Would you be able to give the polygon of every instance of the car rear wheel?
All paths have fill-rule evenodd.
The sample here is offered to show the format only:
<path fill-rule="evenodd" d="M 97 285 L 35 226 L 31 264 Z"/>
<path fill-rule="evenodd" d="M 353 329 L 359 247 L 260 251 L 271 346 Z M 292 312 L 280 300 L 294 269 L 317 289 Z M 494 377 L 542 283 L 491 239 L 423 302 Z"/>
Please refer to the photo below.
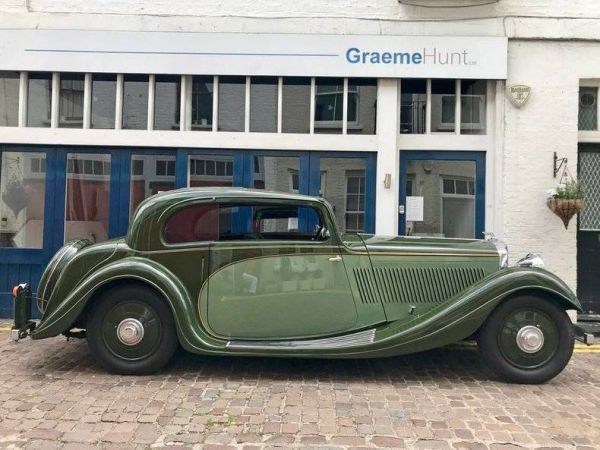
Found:
<path fill-rule="evenodd" d="M 532 296 L 519 296 L 508 300 L 499 305 L 486 320 L 478 335 L 478 344 L 483 357 L 487 364 L 504 379 L 512 382 L 534 384 L 546 382 L 560 373 L 570 360 L 573 351 L 574 333 L 572 322 L 566 312 L 545 299 Z"/>
<path fill-rule="evenodd" d="M 170 309 L 161 296 L 151 289 L 141 286 L 132 285 L 116 287 L 105 292 L 94 304 L 87 320 L 87 333 L 88 343 L 92 353 L 102 365 L 112 372 L 123 374 L 145 374 L 155 372 L 169 361 L 178 345 L 173 317 Z"/>

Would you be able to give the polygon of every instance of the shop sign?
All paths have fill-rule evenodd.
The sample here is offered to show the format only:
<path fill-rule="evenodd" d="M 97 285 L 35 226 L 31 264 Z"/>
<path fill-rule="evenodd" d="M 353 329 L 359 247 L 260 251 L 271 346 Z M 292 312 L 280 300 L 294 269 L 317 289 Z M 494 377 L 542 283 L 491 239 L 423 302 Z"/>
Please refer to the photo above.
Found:
<path fill-rule="evenodd" d="M 500 79 L 505 79 L 507 70 L 507 37 L 340 35 L 145 32 L 66 30 L 1 30 L 0 35 L 0 60 L 5 70 L 100 72 L 243 75 L 320 76 L 335 76 Z"/>

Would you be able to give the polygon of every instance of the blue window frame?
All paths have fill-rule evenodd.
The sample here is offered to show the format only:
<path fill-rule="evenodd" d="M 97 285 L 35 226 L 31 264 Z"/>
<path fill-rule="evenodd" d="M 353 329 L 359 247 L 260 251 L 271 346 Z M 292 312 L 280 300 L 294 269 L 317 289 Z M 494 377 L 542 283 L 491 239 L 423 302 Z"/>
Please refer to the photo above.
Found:
<path fill-rule="evenodd" d="M 485 188 L 486 156 L 485 152 L 473 151 L 401 151 L 400 156 L 400 191 L 399 196 L 401 205 L 406 205 L 408 172 L 408 161 L 423 161 L 427 160 L 442 161 L 473 161 L 475 164 L 475 222 L 474 226 L 475 234 L 475 238 L 480 239 L 484 238 L 485 218 Z M 399 235 L 406 235 L 406 223 L 404 214 L 399 214 Z"/>

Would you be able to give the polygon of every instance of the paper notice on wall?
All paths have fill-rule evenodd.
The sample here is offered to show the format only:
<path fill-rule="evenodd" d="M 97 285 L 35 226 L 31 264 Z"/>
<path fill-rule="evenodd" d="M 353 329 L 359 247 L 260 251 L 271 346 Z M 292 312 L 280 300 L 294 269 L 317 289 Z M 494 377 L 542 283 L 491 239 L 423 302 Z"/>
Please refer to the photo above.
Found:
<path fill-rule="evenodd" d="M 406 221 L 423 221 L 424 197 L 420 196 L 406 196 Z"/>

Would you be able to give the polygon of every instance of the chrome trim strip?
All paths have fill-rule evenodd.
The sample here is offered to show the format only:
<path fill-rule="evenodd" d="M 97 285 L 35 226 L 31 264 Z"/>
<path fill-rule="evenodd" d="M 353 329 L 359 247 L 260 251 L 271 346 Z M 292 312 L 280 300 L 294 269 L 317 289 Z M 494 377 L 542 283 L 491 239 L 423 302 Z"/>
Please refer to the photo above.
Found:
<path fill-rule="evenodd" d="M 303 340 L 275 341 L 268 341 L 234 340 L 228 341 L 226 346 L 228 349 L 263 350 L 324 350 L 353 347 L 367 345 L 374 343 L 375 329 L 370 329 L 350 334 L 326 338 Z"/>

